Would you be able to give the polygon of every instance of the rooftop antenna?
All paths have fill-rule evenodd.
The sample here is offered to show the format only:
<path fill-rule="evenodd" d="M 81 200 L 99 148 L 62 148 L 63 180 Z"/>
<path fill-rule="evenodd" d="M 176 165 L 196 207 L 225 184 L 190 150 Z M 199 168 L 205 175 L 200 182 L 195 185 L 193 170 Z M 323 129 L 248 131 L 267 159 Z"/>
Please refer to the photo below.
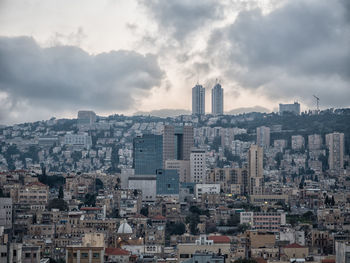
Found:
<path fill-rule="evenodd" d="M 319 103 L 320 99 L 315 95 L 312 96 L 316 99 L 317 111 L 319 111 Z"/>

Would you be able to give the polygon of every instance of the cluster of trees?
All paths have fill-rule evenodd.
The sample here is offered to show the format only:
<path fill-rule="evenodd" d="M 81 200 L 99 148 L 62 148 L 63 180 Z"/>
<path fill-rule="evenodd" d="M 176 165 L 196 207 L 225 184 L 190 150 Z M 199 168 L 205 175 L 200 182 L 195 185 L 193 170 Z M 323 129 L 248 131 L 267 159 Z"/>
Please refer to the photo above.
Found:
<path fill-rule="evenodd" d="M 198 234 L 199 232 L 199 230 L 197 226 L 200 222 L 200 215 L 207 215 L 205 216 L 209 217 L 209 210 L 203 210 L 199 208 L 196 206 L 191 206 L 189 210 L 190 212 L 190 213 L 186 218 L 186 224 L 189 224 L 190 233 L 194 235 Z"/>

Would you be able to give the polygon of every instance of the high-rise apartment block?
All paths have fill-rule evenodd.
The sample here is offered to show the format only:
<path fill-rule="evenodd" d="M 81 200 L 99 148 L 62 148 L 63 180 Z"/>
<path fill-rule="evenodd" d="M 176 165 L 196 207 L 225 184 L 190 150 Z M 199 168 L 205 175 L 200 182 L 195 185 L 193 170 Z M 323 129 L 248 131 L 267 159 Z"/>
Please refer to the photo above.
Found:
<path fill-rule="evenodd" d="M 197 115 L 204 115 L 205 113 L 205 88 L 201 85 L 197 84 L 196 86 L 192 88 L 192 114 Z"/>
<path fill-rule="evenodd" d="M 257 145 L 265 148 L 270 146 L 270 129 L 269 127 L 261 126 L 262 127 L 257 127 L 256 131 L 257 135 Z"/>
<path fill-rule="evenodd" d="M 327 134 L 326 137 L 326 144 L 329 151 L 329 156 L 328 161 L 330 171 L 331 170 L 338 171 L 343 168 L 344 164 L 344 133 L 343 133 L 333 132 L 335 133 Z"/>
<path fill-rule="evenodd" d="M 279 104 L 279 114 L 282 115 L 286 113 L 291 113 L 296 115 L 300 115 L 300 104 L 298 102 L 294 102 L 294 104 Z"/>
<path fill-rule="evenodd" d="M 322 146 L 323 142 L 322 138 L 320 134 L 313 134 L 308 136 L 308 149 L 311 151 L 316 150 L 320 150 Z"/>
<path fill-rule="evenodd" d="M 165 160 L 189 160 L 190 158 L 191 149 L 194 145 L 194 132 L 192 126 L 185 126 L 177 127 L 166 125 L 163 132 L 163 167 L 165 167 Z"/>
<path fill-rule="evenodd" d="M 133 167 L 135 170 L 135 175 L 156 175 L 156 170 L 162 168 L 163 162 L 163 156 L 162 152 L 163 146 L 163 138 L 161 135 L 145 134 L 140 137 L 134 138 L 133 143 L 133 161 L 134 159 Z"/>
<path fill-rule="evenodd" d="M 218 82 L 212 89 L 212 114 L 215 115 L 222 115 L 223 113 L 223 90 L 220 84 Z"/>
<path fill-rule="evenodd" d="M 291 137 L 291 146 L 293 150 L 300 150 L 304 148 L 305 146 L 305 140 L 303 136 L 301 135 L 296 135 Z"/>
<path fill-rule="evenodd" d="M 206 183 L 206 151 L 203 149 L 192 149 L 190 157 L 190 166 L 191 172 L 190 174 L 191 182 L 198 183 Z"/>
<path fill-rule="evenodd" d="M 249 194 L 252 195 L 259 195 L 263 194 L 264 190 L 264 185 L 263 164 L 263 148 L 257 145 L 251 145 L 251 146 L 248 153 L 248 165 L 249 187 Z"/>

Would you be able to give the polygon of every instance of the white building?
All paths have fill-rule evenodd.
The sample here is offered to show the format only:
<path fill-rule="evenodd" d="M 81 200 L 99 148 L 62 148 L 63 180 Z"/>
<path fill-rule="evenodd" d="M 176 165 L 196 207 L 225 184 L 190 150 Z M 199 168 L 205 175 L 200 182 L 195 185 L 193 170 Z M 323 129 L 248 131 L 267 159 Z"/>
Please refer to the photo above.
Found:
<path fill-rule="evenodd" d="M 205 194 L 220 194 L 220 184 L 196 184 L 194 189 L 195 193 L 195 196 L 197 200 L 201 200 L 202 195 Z"/>
<path fill-rule="evenodd" d="M 64 145 L 72 146 L 82 148 L 90 149 L 90 148 L 92 145 L 92 141 L 91 136 L 90 136 L 86 133 L 80 133 L 76 134 L 68 133 L 64 136 Z"/>
<path fill-rule="evenodd" d="M 212 114 L 215 115 L 222 115 L 223 113 L 223 90 L 220 84 L 218 82 L 212 89 Z"/>
<path fill-rule="evenodd" d="M 205 183 L 206 181 L 206 151 L 203 149 L 192 149 L 190 156 L 190 181 L 196 183 Z"/>
<path fill-rule="evenodd" d="M 261 126 L 262 127 L 257 127 L 256 131 L 257 135 L 257 145 L 265 148 L 270 146 L 270 129 L 269 127 Z"/>
<path fill-rule="evenodd" d="M 329 157 L 328 161 L 330 170 L 334 170 L 338 171 L 343 168 L 344 164 L 344 133 L 343 133 L 333 132 L 335 133 L 327 134 L 326 137 L 326 144 L 329 151 Z"/>
<path fill-rule="evenodd" d="M 147 203 L 152 203 L 156 201 L 156 177 L 154 176 L 135 176 L 133 177 L 129 177 L 128 183 L 129 189 L 134 189 L 141 190 L 142 192 L 142 202 Z"/>

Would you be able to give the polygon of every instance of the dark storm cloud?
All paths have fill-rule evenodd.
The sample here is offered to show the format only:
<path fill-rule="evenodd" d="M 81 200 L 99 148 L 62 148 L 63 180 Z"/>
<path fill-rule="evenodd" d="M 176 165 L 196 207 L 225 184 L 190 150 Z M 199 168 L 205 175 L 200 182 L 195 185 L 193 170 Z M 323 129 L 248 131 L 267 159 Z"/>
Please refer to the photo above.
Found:
<path fill-rule="evenodd" d="M 96 55 L 90 55 L 80 48 L 69 46 L 59 46 L 48 48 L 42 48 L 30 37 L 18 37 L 12 38 L 0 37 L 0 93 L 5 94 L 6 102 L 10 103 L 12 110 L 18 102 L 25 102 L 31 105 L 47 107 L 56 111 L 73 110 L 80 108 L 89 108 L 103 111 L 124 110 L 129 109 L 135 104 L 135 98 L 147 95 L 152 87 L 159 86 L 164 74 L 158 64 L 156 55 L 143 55 L 130 51 L 113 51 Z"/>
<path fill-rule="evenodd" d="M 344 0 L 333 1 L 323 0 L 305 1 L 293 0 L 264 16 L 261 9 L 241 11 L 234 23 L 225 27 L 214 31 L 209 42 L 206 54 L 216 66 L 220 68 L 228 77 L 237 82 L 244 88 L 254 89 L 274 99 L 300 99 L 308 104 L 312 99 L 312 94 L 318 94 L 321 98 L 321 103 L 325 106 L 350 106 L 350 26 L 348 18 L 349 3 Z"/>
<path fill-rule="evenodd" d="M 222 18 L 222 6 L 218 4 L 216 0 L 204 0 L 200 1 L 184 0 L 169 1 L 155 0 L 139 0 L 147 9 L 155 20 L 160 28 L 166 32 L 171 33 L 177 41 L 182 41 L 191 33 L 198 29 L 206 26 L 208 22 Z"/>

